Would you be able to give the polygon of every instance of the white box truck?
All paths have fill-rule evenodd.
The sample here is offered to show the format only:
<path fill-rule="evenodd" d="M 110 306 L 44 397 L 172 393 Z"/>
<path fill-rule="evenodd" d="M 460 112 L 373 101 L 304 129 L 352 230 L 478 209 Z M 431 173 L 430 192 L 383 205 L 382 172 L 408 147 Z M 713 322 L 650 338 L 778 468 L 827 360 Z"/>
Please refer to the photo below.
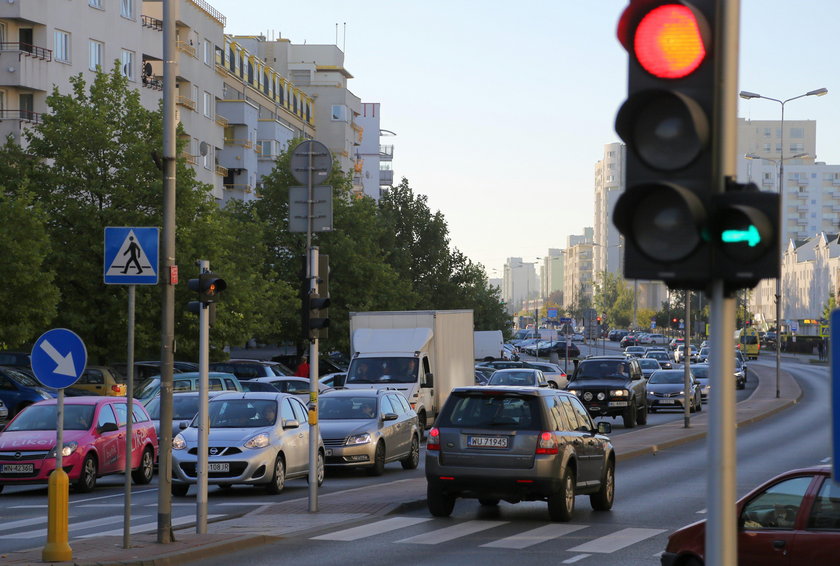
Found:
<path fill-rule="evenodd" d="M 448 394 L 454 387 L 474 385 L 473 332 L 473 310 L 455 310 L 443 311 L 350 312 L 350 333 L 351 359 L 345 384 L 346 388 L 395 388 L 403 394 L 420 417 L 421 428 L 431 426 Z"/>
<path fill-rule="evenodd" d="M 479 361 L 488 361 L 502 359 L 504 358 L 504 342 L 503 335 L 501 330 L 494 330 L 490 331 L 474 331 L 474 360 Z"/>

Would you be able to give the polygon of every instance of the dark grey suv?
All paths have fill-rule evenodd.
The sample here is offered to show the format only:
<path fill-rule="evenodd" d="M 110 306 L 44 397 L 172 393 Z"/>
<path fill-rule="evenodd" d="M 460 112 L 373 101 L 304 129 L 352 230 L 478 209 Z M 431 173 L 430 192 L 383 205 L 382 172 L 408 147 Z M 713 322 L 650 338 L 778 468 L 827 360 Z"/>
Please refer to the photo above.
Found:
<path fill-rule="evenodd" d="M 523 501 L 547 501 L 551 520 L 568 521 L 573 513 L 576 495 L 588 494 L 594 510 L 609 510 L 613 505 L 615 481 L 615 454 L 609 439 L 604 435 L 612 431 L 609 423 L 599 423 L 597 427 L 579 400 L 568 393 L 547 388 L 495 386 L 457 387 L 450 394 L 428 436 L 426 453 L 427 503 L 432 515 L 442 517 L 450 516 L 457 498 L 476 498 L 483 506 L 495 506 L 502 500 L 512 503 Z"/>
<path fill-rule="evenodd" d="M 646 383 L 638 360 L 621 356 L 594 356 L 585 359 L 580 362 L 566 388 L 580 399 L 593 417 L 601 416 L 622 417 L 625 428 L 633 428 L 638 424 L 646 424 L 648 411 Z"/>

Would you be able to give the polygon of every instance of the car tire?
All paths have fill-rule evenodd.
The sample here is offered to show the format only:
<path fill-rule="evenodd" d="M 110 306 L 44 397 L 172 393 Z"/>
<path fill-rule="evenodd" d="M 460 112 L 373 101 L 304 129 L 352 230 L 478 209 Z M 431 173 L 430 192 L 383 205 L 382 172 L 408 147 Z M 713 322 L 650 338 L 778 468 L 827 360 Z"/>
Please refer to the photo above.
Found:
<path fill-rule="evenodd" d="M 420 459 L 420 450 L 419 439 L 414 434 L 412 437 L 410 451 L 406 457 L 400 461 L 401 465 L 404 470 L 412 470 L 418 467 Z"/>
<path fill-rule="evenodd" d="M 479 498 L 478 500 L 481 506 L 485 506 L 489 507 L 498 506 L 500 501 L 500 499 L 496 498 Z"/>
<path fill-rule="evenodd" d="M 325 475 L 325 457 L 323 452 L 319 450 L 318 452 L 316 466 L 316 476 L 317 484 L 319 487 L 323 484 Z M 311 482 L 310 481 L 308 472 L 306 478 L 307 483 Z"/>
<path fill-rule="evenodd" d="M 384 473 L 385 465 L 385 444 L 381 441 L 379 441 L 375 449 L 373 465 L 367 469 L 368 476 L 380 476 Z"/>
<path fill-rule="evenodd" d="M 273 471 L 270 482 L 266 486 L 266 491 L 268 494 L 275 495 L 280 493 L 285 488 L 286 474 L 285 463 L 282 454 L 278 454 L 275 460 Z"/>
<path fill-rule="evenodd" d="M 93 454 L 87 454 L 83 460 L 80 477 L 75 484 L 76 490 L 83 493 L 87 493 L 91 491 L 95 488 L 98 472 L 97 460 Z"/>
<path fill-rule="evenodd" d="M 637 413 L 637 423 L 641 425 L 647 424 L 648 406 L 646 400 L 643 406 Z"/>
<path fill-rule="evenodd" d="M 698 413 L 701 412 L 702 412 L 702 397 L 701 399 L 697 405 L 696 410 Z"/>
<path fill-rule="evenodd" d="M 418 414 L 418 419 L 419 427 L 421 431 L 421 435 L 422 434 L 426 427 L 427 422 L 426 419 L 426 414 L 425 410 L 421 410 Z"/>
<path fill-rule="evenodd" d="M 171 483 L 171 492 L 173 496 L 180 497 L 184 497 L 187 495 L 189 488 L 189 484 L 175 483 Z"/>
<path fill-rule="evenodd" d="M 132 478 L 134 482 L 139 485 L 144 485 L 148 484 L 152 481 L 154 469 L 154 461 L 153 450 L 150 448 L 145 448 L 143 452 L 140 461 L 139 467 L 135 470 L 132 471 Z"/>
<path fill-rule="evenodd" d="M 4 486 L 3 484 L 0 484 L 0 493 L 2 493 Z"/>
<path fill-rule="evenodd" d="M 704 562 L 700 559 L 696 557 L 689 557 L 681 562 L 681 566 L 704 566 Z"/>
<path fill-rule="evenodd" d="M 648 412 L 652 414 L 652 413 L 656 413 L 657 409 L 656 409 L 652 407 L 648 409 Z"/>
<path fill-rule="evenodd" d="M 600 488 L 596 493 L 590 495 L 590 503 L 593 510 L 598 511 L 607 511 L 611 509 L 614 503 L 615 485 L 615 466 L 614 461 L 609 460 L 605 469 Z"/>
<path fill-rule="evenodd" d="M 562 476 L 560 489 L 548 497 L 548 510 L 551 521 L 568 522 L 571 518 L 574 510 L 575 496 L 575 485 L 574 472 L 567 468 Z"/>
<path fill-rule="evenodd" d="M 445 493 L 437 488 L 427 485 L 427 506 L 431 514 L 436 517 L 449 517 L 454 509 L 455 497 Z"/>
<path fill-rule="evenodd" d="M 637 410 L 635 402 L 631 402 L 628 408 L 624 411 L 623 418 L 623 423 L 626 428 L 634 428 L 637 423 Z"/>

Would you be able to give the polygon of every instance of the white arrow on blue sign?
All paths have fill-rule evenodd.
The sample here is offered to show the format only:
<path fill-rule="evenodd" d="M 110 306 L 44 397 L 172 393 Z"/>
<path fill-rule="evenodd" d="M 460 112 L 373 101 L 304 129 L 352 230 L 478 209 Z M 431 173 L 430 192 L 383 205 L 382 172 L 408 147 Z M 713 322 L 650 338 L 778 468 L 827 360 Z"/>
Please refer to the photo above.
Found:
<path fill-rule="evenodd" d="M 35 343 L 31 352 L 31 367 L 36 377 L 44 386 L 56 389 L 66 388 L 74 384 L 82 374 L 87 364 L 87 355 L 86 348 L 80 337 L 70 330 L 62 328 L 56 328 L 48 331 L 41 335 Z"/>
<path fill-rule="evenodd" d="M 158 280 L 159 245 L 159 227 L 106 227 L 104 241 L 104 283 L 108 284 L 149 285 L 157 284 Z"/>

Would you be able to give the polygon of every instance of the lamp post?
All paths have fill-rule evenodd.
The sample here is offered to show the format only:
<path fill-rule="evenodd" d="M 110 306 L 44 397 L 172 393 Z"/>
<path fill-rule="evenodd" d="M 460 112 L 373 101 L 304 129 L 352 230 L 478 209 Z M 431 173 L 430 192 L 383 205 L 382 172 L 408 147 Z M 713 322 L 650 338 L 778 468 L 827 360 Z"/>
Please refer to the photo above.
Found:
<path fill-rule="evenodd" d="M 780 203 L 785 199 L 783 191 L 784 185 L 784 115 L 785 103 L 808 96 L 822 96 L 828 93 L 827 88 L 820 88 L 800 95 L 783 100 L 764 96 L 759 94 L 747 91 L 740 91 L 739 96 L 745 100 L 762 99 L 773 101 L 779 103 L 781 107 L 780 132 L 779 181 L 779 193 Z M 781 348 L 781 306 L 781 264 L 780 273 L 776 281 L 776 290 L 775 294 L 777 338 L 776 349 L 776 398 L 780 398 L 780 370 Z M 779 237 L 780 245 L 784 246 L 783 238 Z M 777 253 L 782 253 L 780 248 Z M 781 222 L 785 222 L 782 217 Z"/>

